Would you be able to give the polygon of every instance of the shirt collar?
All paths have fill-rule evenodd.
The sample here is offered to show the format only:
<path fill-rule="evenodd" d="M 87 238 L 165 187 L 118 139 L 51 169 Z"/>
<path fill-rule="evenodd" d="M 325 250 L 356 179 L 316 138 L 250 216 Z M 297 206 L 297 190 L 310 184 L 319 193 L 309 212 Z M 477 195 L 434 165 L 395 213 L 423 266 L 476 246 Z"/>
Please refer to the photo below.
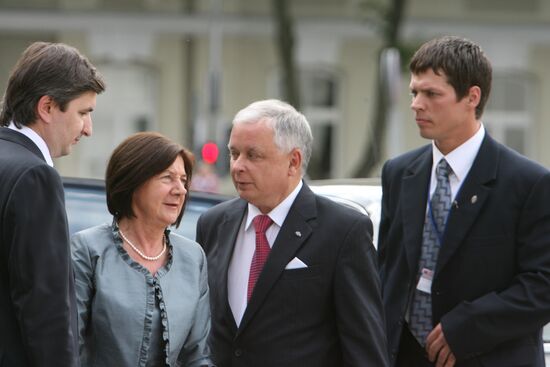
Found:
<path fill-rule="evenodd" d="M 54 166 L 53 161 L 46 143 L 41 136 L 32 129 L 27 126 L 23 125 L 19 128 L 11 121 L 8 127 L 9 128 L 22 134 L 26 136 L 33 141 L 33 142 L 40 150 L 47 164 L 52 167 Z"/>
<path fill-rule="evenodd" d="M 485 130 L 483 124 L 480 124 L 480 127 L 474 135 L 465 142 L 445 156 L 440 151 L 436 146 L 434 141 L 432 142 L 433 154 L 432 175 L 440 160 L 444 158 L 450 166 L 454 174 L 457 178 L 460 181 L 464 180 L 474 162 L 485 135 Z"/>
<path fill-rule="evenodd" d="M 268 213 L 268 215 L 274 223 L 281 227 L 291 207 L 303 185 L 302 179 L 300 181 L 293 191 L 278 205 Z M 245 231 L 249 229 L 253 219 L 258 215 L 262 214 L 260 210 L 257 207 L 250 203 L 248 203 L 248 212 L 245 225 Z"/>

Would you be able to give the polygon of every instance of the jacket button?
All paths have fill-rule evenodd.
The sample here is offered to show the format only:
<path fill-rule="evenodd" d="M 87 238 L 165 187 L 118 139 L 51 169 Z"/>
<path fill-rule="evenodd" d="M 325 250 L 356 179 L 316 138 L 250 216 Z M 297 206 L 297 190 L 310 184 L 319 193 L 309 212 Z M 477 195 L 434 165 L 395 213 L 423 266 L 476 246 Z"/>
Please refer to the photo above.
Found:
<path fill-rule="evenodd" d="M 234 355 L 235 357 L 239 357 L 242 356 L 242 350 L 240 349 L 235 349 L 234 351 Z"/>

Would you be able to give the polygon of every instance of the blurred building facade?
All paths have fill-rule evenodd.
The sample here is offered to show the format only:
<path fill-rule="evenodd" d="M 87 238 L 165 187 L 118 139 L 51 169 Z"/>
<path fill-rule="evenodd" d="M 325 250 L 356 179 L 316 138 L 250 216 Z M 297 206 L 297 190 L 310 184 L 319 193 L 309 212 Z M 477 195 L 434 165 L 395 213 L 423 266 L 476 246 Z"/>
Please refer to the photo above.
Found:
<path fill-rule="evenodd" d="M 37 40 L 66 42 L 80 49 L 100 70 L 107 80 L 109 90 L 99 97 L 94 119 L 94 136 L 81 142 L 72 155 L 55 161 L 63 176 L 103 177 L 106 162 L 113 148 L 127 135 L 140 130 L 158 130 L 197 152 L 205 141 L 217 141 L 222 153 L 218 167 L 222 174 L 227 164 L 226 147 L 231 120 L 237 111 L 254 100 L 281 97 L 281 71 L 275 43 L 275 31 L 270 0 L 0 0 L 0 88 L 4 90 L 9 72 L 22 51 L 30 43 Z M 541 0 L 459 0 L 444 2 L 437 0 L 408 0 L 400 38 L 412 45 L 417 45 L 430 38 L 445 34 L 465 36 L 480 44 L 494 64 L 494 81 L 492 93 L 483 121 L 495 138 L 546 166 L 550 166 L 550 56 L 550 2 Z M 365 19 L 360 0 L 290 0 L 289 4 L 295 27 L 295 58 L 300 80 L 302 109 L 312 124 L 315 138 L 314 168 L 318 178 L 350 177 L 360 162 L 371 126 L 380 39 L 378 33 Z M 425 143 L 419 136 L 409 106 L 408 73 L 393 72 L 394 106 L 385 140 L 384 158 L 390 157 Z"/>

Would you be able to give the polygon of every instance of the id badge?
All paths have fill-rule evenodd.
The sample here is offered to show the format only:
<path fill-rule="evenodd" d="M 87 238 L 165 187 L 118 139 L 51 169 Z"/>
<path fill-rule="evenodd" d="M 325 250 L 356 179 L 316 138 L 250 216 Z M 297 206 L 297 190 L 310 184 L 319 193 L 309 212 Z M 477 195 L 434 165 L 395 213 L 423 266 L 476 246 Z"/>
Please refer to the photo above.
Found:
<path fill-rule="evenodd" d="M 420 278 L 416 287 L 416 289 L 425 293 L 430 294 L 431 294 L 431 290 L 433 275 L 433 271 L 429 269 L 423 267 Z"/>

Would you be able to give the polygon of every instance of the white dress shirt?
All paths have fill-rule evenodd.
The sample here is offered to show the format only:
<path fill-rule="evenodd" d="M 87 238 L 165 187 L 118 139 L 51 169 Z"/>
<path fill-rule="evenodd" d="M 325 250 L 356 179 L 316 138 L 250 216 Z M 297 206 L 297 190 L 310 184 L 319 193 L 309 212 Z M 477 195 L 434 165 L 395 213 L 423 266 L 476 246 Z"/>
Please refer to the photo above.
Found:
<path fill-rule="evenodd" d="M 468 140 L 445 156 L 440 151 L 436 146 L 434 141 L 432 143 L 433 155 L 433 160 L 430 185 L 430 199 L 437 185 L 437 180 L 435 172 L 437 166 L 440 160 L 444 157 L 452 170 L 452 172 L 449 177 L 452 195 L 451 199 L 454 201 L 461 187 L 473 164 L 485 135 L 485 130 L 483 124 L 481 124 L 477 132 Z"/>
<path fill-rule="evenodd" d="M 242 222 L 238 233 L 228 271 L 228 293 L 229 303 L 237 326 L 239 326 L 245 311 L 247 304 L 247 293 L 249 273 L 252 260 L 255 249 L 255 231 L 251 224 L 253 219 L 258 215 L 262 214 L 258 208 L 249 203 L 247 213 Z M 266 236 L 270 247 L 272 247 L 290 209 L 303 185 L 301 180 L 294 190 L 276 207 L 267 214 L 274 223 L 266 230 Z"/>
<path fill-rule="evenodd" d="M 444 157 L 453 171 L 449 176 L 449 180 L 451 188 L 451 200 L 455 200 L 456 196 L 460 189 L 473 164 L 485 135 L 485 130 L 482 123 L 477 132 L 468 140 L 445 156 L 441 152 L 436 146 L 434 141 L 432 141 L 433 162 L 432 165 L 429 196 L 428 201 L 430 200 L 435 190 L 437 183 L 437 179 L 435 171 L 440 160 Z M 410 309 L 411 305 L 409 302 L 405 318 L 406 322 L 410 322 Z M 429 205 L 426 205 L 426 214 L 429 209 Z"/>
<path fill-rule="evenodd" d="M 9 128 L 22 134 L 26 136 L 33 141 L 35 145 L 39 148 L 47 164 L 52 167 L 54 166 L 53 161 L 48 148 L 43 138 L 39 135 L 32 129 L 27 126 L 22 125 L 21 129 L 17 128 L 12 120 L 7 128 Z"/>

